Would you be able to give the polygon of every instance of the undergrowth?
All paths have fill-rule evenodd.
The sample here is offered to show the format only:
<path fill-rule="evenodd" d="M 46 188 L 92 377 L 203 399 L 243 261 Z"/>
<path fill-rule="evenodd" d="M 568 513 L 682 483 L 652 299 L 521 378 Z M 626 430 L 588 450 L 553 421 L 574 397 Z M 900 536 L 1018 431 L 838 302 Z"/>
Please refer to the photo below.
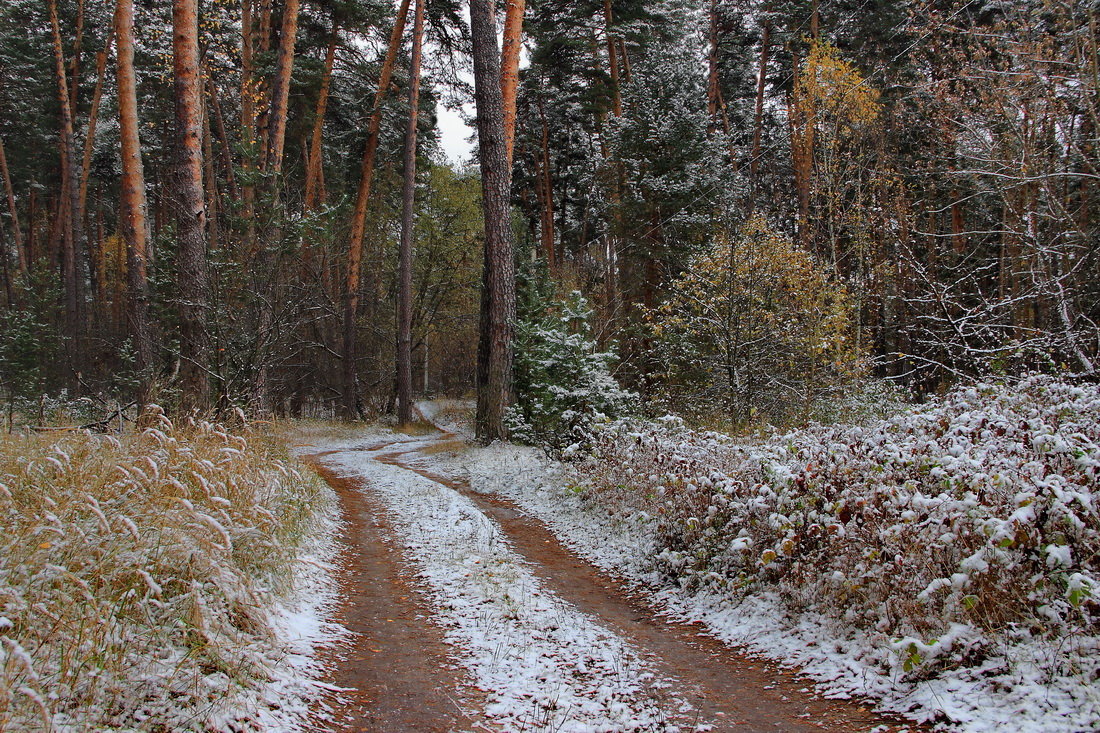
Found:
<path fill-rule="evenodd" d="M 0 730 L 68 729 L 223 730 L 255 728 L 242 700 L 279 675 L 286 653 L 274 636 L 270 616 L 273 603 L 292 588 L 296 553 L 314 532 L 330 498 L 316 478 L 299 472 L 274 443 L 246 430 L 246 438 L 204 421 L 175 425 L 154 409 L 140 433 L 118 437 L 77 432 L 0 436 L 0 512 L 4 525 L 0 545 Z"/>
<path fill-rule="evenodd" d="M 1096 682 L 1095 650 L 1100 647 L 1100 490 L 1100 387 L 1033 377 L 1012 385 L 981 385 L 956 391 L 939 402 L 907 410 L 890 419 L 862 426 L 819 426 L 750 443 L 717 434 L 686 430 L 679 421 L 621 423 L 599 435 L 591 455 L 578 465 L 586 498 L 645 522 L 654 529 L 659 544 L 654 566 L 681 586 L 705 588 L 738 597 L 759 591 L 777 593 L 792 611 L 814 610 L 867 632 L 892 648 L 898 674 L 919 680 L 945 668 L 976 667 L 1012 646 L 1035 641 L 1050 646 L 1050 674 L 1081 674 Z"/>

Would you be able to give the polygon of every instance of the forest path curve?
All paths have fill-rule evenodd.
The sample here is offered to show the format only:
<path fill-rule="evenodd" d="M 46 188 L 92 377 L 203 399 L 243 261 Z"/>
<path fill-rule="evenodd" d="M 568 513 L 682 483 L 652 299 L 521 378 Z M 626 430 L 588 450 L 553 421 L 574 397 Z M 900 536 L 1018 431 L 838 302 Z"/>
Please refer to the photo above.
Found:
<path fill-rule="evenodd" d="M 364 445 L 351 450 L 408 478 L 395 481 L 418 479 L 462 496 L 489 518 L 542 587 L 575 609 L 623 638 L 662 683 L 647 687 L 648 702 L 661 708 L 658 721 L 637 729 L 748 731 L 856 731 L 896 729 L 896 723 L 879 717 L 857 703 L 822 699 L 793 674 L 761 660 L 738 653 L 689 625 L 665 620 L 620 581 L 610 578 L 561 544 L 544 524 L 504 498 L 475 491 L 466 481 L 443 473 L 432 459 L 435 454 L 466 449 L 458 435 L 444 431 Z M 352 543 L 352 554 L 369 558 L 378 551 L 369 546 L 379 540 L 356 525 L 387 523 L 370 479 L 335 468 L 319 453 L 311 461 L 322 476 L 339 490 L 349 525 L 346 539 Z M 439 677 L 439 659 L 448 657 L 438 628 L 428 621 L 424 608 L 433 602 L 425 598 L 410 599 L 406 584 L 404 603 L 420 604 L 407 619 L 413 622 L 412 630 L 384 623 L 367 634 L 372 640 L 393 630 L 397 648 L 407 657 L 401 664 L 424 667 L 424 674 Z M 451 705 L 417 708 L 418 724 L 405 730 L 467 730 L 488 725 L 472 719 L 469 681 L 454 669 L 427 687 L 454 684 Z M 389 726 L 372 727 L 371 721 L 392 718 L 413 701 L 400 694 L 384 700 L 376 686 L 364 706 L 375 708 L 350 730 L 386 730 Z M 384 661 L 378 654 L 361 652 L 348 655 L 361 663 L 337 675 L 336 684 L 363 689 L 359 665 Z M 387 587 L 379 578 L 351 615 L 371 614 L 369 607 Z M 407 647 L 416 643 L 416 624 L 422 626 L 427 648 L 422 654 Z M 410 577 L 407 553 L 398 572 Z M 399 710 L 389 714 L 379 708 L 395 704 Z M 458 698 L 466 699 L 466 713 L 459 710 Z M 436 689 L 429 697 L 437 701 L 442 697 Z M 347 592 L 356 593 L 355 583 L 348 583 Z M 549 712 L 544 729 L 552 729 Z M 463 655 L 461 650 L 452 650 L 451 657 Z M 541 729 L 532 718 L 531 729 Z"/>

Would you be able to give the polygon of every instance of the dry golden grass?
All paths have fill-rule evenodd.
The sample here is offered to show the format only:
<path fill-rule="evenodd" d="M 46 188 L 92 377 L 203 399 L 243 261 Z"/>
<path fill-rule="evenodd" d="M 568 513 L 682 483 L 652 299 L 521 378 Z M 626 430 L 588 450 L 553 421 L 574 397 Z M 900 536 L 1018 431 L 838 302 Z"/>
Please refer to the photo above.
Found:
<path fill-rule="evenodd" d="M 78 432 L 0 436 L 0 512 L 4 522 L 0 548 L 0 730 L 48 729 L 59 726 L 170 730 L 221 727 L 237 716 L 235 699 L 272 677 L 283 653 L 272 636 L 269 613 L 273 601 L 290 588 L 298 547 L 313 533 L 330 498 L 316 478 L 299 472 L 276 444 L 246 429 L 244 438 L 206 422 L 175 427 L 162 415 L 153 413 L 140 433 L 119 438 Z"/>

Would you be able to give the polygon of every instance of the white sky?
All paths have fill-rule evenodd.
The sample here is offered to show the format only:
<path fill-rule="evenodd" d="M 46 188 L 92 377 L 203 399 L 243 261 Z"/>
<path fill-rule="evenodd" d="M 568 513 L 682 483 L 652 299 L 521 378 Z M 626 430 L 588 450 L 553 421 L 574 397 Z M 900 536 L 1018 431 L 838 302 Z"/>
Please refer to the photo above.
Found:
<path fill-rule="evenodd" d="M 452 166 L 460 166 L 469 160 L 474 148 L 474 141 L 476 137 L 476 132 L 471 126 L 467 125 L 458 111 L 448 109 L 438 102 L 436 110 L 441 147 Z M 467 114 L 472 114 L 475 107 L 471 104 L 464 107 Z"/>

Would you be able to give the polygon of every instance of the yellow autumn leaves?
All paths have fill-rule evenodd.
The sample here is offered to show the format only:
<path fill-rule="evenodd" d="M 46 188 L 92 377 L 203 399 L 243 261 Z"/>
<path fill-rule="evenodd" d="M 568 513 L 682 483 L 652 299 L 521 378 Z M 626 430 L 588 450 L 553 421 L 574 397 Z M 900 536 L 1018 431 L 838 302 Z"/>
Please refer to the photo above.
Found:
<path fill-rule="evenodd" d="M 818 131 L 823 132 L 825 126 L 831 126 L 836 134 L 840 135 L 875 121 L 881 112 L 882 106 L 879 102 L 880 93 L 860 73 L 854 66 L 840 57 L 837 49 L 829 43 L 814 43 L 801 71 L 797 76 L 795 103 L 806 119 L 817 123 Z"/>
<path fill-rule="evenodd" d="M 662 348 L 670 399 L 689 397 L 738 425 L 760 416 L 776 422 L 804 419 L 812 410 L 816 400 L 861 371 L 861 359 L 853 337 L 854 303 L 845 287 L 822 268 L 808 252 L 771 228 L 762 216 L 756 216 L 730 241 L 721 240 L 693 260 L 690 267 L 672 284 L 667 301 L 647 314 L 647 319 Z"/>

